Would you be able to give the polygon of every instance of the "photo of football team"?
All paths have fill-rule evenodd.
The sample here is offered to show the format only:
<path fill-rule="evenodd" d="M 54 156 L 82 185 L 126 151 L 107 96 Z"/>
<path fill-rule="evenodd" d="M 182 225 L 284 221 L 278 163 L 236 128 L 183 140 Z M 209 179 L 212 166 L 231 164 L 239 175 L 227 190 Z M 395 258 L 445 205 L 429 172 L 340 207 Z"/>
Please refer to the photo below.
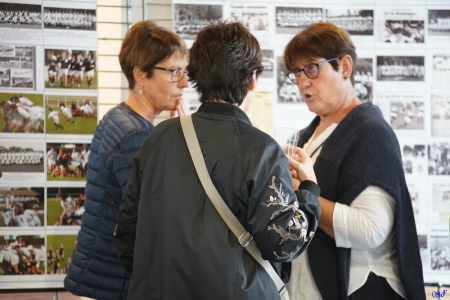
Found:
<path fill-rule="evenodd" d="M 44 144 L 39 140 L 26 140 L 10 139 L 0 138 L 0 161 L 1 171 L 4 173 L 14 173 L 18 174 L 23 173 L 44 173 Z"/>
<path fill-rule="evenodd" d="M 44 226 L 44 188 L 28 188 L 22 187 L 18 188 L 6 187 L 0 187 L 0 227 L 39 227 Z"/>
<path fill-rule="evenodd" d="M 78 89 L 97 89 L 97 76 L 95 72 L 96 66 L 96 51 L 86 50 L 58 49 L 45 49 L 45 61 L 44 74 L 45 88 Z"/>
<path fill-rule="evenodd" d="M 66 225 L 73 226 L 81 226 L 81 218 L 84 212 L 84 201 L 86 197 L 84 186 L 83 188 L 61 188 L 49 187 L 47 190 L 47 226 L 62 226 Z"/>
<path fill-rule="evenodd" d="M 44 7 L 44 28 L 49 29 L 59 29 L 82 30 L 96 30 L 96 11 L 87 9 L 62 8 L 48 7 Z"/>
<path fill-rule="evenodd" d="M 46 259 L 45 238 L 39 235 L 2 235 L 0 238 L 0 262 L 1 266 L 0 271 L 0 275 L 45 275 Z"/>
<path fill-rule="evenodd" d="M 2 2 L 4 3 L 0 3 L 0 27 L 22 28 L 35 29 L 42 29 L 42 18 L 41 5 L 28 4 L 24 4 L 6 3 Z"/>
<path fill-rule="evenodd" d="M 28 94 L 6 93 L 0 93 L 0 105 L 2 113 L 2 117 L 0 121 L 0 128 L 1 132 L 18 133 L 44 133 L 44 125 L 45 113 L 43 105 L 43 94 Z"/>
<path fill-rule="evenodd" d="M 90 145 L 86 144 L 55 143 L 54 143 L 47 143 L 46 161 L 47 163 L 47 181 L 86 181 L 86 173 L 90 151 Z"/>
<path fill-rule="evenodd" d="M 49 134 L 93 134 L 97 125 L 97 96 L 74 96 L 52 95 L 45 95 L 46 121 L 45 131 Z"/>

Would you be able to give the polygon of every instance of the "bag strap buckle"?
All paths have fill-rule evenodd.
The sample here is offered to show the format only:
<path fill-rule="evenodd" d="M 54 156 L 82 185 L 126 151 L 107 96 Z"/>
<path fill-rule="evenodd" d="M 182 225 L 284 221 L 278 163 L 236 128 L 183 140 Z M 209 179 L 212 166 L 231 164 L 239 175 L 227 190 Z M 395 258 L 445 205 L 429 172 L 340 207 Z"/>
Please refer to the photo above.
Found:
<path fill-rule="evenodd" d="M 250 244 L 253 239 L 253 236 L 247 231 L 246 231 L 238 238 L 238 242 L 242 245 L 241 246 L 245 248 L 246 247 Z"/>

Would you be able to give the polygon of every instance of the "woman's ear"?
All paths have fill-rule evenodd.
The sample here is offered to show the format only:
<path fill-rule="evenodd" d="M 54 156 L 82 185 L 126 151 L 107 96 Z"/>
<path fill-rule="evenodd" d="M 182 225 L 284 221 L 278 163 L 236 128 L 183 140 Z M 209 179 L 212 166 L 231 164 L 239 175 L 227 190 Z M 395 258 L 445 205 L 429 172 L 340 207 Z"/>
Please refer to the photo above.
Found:
<path fill-rule="evenodd" d="M 140 68 L 135 66 L 133 69 L 133 73 L 134 79 L 137 84 L 141 86 L 144 86 L 145 82 L 146 74 L 147 76 L 146 72 L 143 72 Z"/>
<path fill-rule="evenodd" d="M 341 59 L 342 72 L 342 76 L 345 78 L 350 78 L 353 70 L 353 61 L 350 55 L 346 54 Z"/>

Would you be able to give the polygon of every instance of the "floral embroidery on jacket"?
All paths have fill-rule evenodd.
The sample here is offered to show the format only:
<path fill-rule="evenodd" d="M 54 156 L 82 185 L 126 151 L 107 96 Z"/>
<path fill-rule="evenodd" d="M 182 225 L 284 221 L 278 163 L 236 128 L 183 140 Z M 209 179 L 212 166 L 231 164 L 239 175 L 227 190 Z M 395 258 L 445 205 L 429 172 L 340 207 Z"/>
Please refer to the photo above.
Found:
<path fill-rule="evenodd" d="M 283 184 L 281 182 L 278 188 L 275 183 L 275 176 L 272 176 L 272 183 L 268 187 L 276 192 L 276 196 L 270 195 L 268 200 L 260 204 L 266 207 L 278 206 L 279 208 L 272 213 L 270 220 L 281 213 L 291 210 L 294 210 L 294 215 L 289 223 L 289 231 L 279 225 L 273 224 L 266 229 L 268 230 L 272 230 L 278 233 L 281 237 L 280 245 L 288 240 L 297 241 L 301 239 L 305 242 L 308 242 L 307 229 L 308 223 L 304 212 L 299 209 L 299 205 L 297 201 L 289 205 L 289 194 L 285 195 L 282 190 Z M 297 246 L 297 250 L 292 253 L 283 252 L 282 255 L 274 254 L 278 259 L 283 259 L 291 257 L 297 253 L 302 248 Z"/>

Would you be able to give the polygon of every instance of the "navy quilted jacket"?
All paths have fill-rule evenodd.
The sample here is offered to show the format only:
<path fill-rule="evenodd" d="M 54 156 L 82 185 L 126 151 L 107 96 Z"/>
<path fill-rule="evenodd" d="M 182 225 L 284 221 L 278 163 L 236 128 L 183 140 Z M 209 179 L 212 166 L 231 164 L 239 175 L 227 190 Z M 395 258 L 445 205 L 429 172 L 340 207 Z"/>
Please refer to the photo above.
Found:
<path fill-rule="evenodd" d="M 119 205 L 132 165 L 136 152 L 154 127 L 153 125 L 130 109 L 125 103 L 121 103 L 106 114 L 99 124 L 94 134 L 88 164 L 86 191 L 87 197 L 84 204 L 85 212 L 82 217 L 82 224 L 77 239 L 77 244 L 72 256 L 72 262 L 68 269 L 68 273 L 64 281 L 64 285 L 67 290 L 78 296 L 85 296 L 99 300 L 104 299 L 112 300 L 117 299 L 126 299 L 128 290 L 129 278 L 119 259 L 117 249 L 114 242 L 113 235 L 117 219 Z"/>

